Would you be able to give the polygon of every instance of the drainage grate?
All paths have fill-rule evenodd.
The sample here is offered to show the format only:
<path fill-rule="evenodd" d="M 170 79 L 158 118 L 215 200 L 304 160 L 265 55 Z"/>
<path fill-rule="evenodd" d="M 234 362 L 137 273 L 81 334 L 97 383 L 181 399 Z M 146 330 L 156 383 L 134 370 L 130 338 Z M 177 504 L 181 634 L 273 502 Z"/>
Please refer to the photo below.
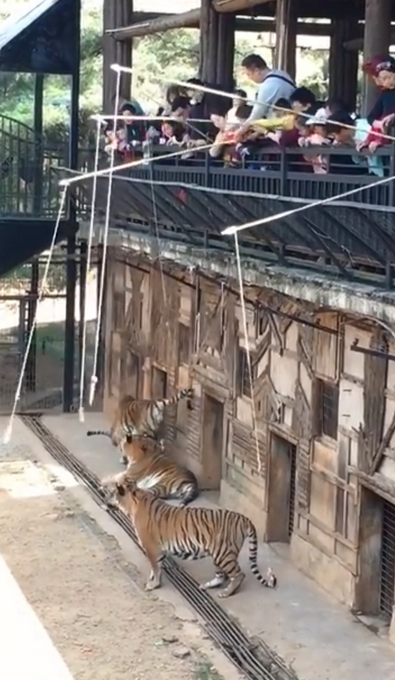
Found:
<path fill-rule="evenodd" d="M 204 621 L 207 633 L 233 663 L 251 680 L 298 680 L 294 673 L 262 640 L 248 638 L 240 627 L 213 599 L 207 592 L 200 590 L 195 580 L 168 555 L 161 564 L 168 579 L 191 605 Z M 22 420 L 37 436 L 45 448 L 57 462 L 77 476 L 85 485 L 99 504 L 103 504 L 103 496 L 100 490 L 100 480 L 81 463 L 49 430 L 37 416 L 22 416 Z M 109 513 L 132 539 L 137 543 L 136 536 L 131 521 L 120 511 L 110 508 Z"/>
<path fill-rule="evenodd" d="M 290 444 L 288 450 L 288 454 L 290 457 L 290 479 L 289 502 L 288 531 L 289 539 L 292 536 L 294 528 L 295 507 L 296 489 L 296 446 Z"/>
<path fill-rule="evenodd" d="M 381 554 L 380 587 L 380 611 L 387 617 L 391 618 L 393 610 L 394 602 L 395 556 L 395 506 L 386 501 L 383 501 L 382 535 Z"/>

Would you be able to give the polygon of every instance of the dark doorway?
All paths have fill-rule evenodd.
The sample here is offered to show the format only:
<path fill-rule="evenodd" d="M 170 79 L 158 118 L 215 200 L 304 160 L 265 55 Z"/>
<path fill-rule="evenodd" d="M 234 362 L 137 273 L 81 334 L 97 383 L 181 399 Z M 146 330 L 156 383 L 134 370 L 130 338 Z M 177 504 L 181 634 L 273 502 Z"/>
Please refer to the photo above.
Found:
<path fill-rule="evenodd" d="M 296 486 L 296 446 L 282 437 L 272 434 L 271 439 L 268 502 L 268 515 L 266 537 L 268 542 L 276 542 L 289 543 L 294 529 Z"/>
<path fill-rule="evenodd" d="M 395 505 L 384 499 L 379 495 L 364 486 L 361 486 L 361 500 L 359 524 L 359 572 L 356 584 L 356 590 L 355 605 L 356 609 L 366 615 L 379 616 L 388 622 L 391 620 L 394 606 L 395 588 Z"/>
<path fill-rule="evenodd" d="M 223 428 L 224 412 L 224 404 L 209 395 L 203 394 L 202 449 L 203 479 L 204 488 L 208 490 L 219 490 L 222 477 Z"/>
<path fill-rule="evenodd" d="M 152 372 L 152 381 L 151 398 L 157 400 L 162 399 L 166 397 L 167 389 L 167 373 L 164 371 L 156 367 L 153 367 Z"/>

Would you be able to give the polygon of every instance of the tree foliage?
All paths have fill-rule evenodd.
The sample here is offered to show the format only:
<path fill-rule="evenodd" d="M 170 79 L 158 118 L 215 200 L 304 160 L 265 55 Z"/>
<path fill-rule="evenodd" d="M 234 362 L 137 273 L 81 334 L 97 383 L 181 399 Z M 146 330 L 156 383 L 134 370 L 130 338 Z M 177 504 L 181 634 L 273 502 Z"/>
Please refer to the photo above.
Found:
<path fill-rule="evenodd" d="M 165 89 L 172 82 L 198 75 L 199 61 L 199 31 L 192 29 L 178 29 L 138 39 L 134 42 L 133 61 L 134 69 L 133 92 L 147 110 L 152 112 L 163 99 Z M 83 0 L 82 33 L 81 39 L 80 104 L 81 144 L 86 145 L 89 115 L 100 110 L 102 94 L 102 3 L 98 0 Z M 70 79 L 65 76 L 47 76 L 45 80 L 44 103 L 44 128 L 47 140 L 54 143 L 67 137 L 70 117 Z M 34 104 L 34 75 L 0 73 L 0 114 L 7 115 L 32 127 Z M 317 94 L 322 96 L 326 93 L 327 79 L 327 59 L 320 53 L 310 51 L 302 56 L 311 67 L 303 84 L 312 85 Z M 243 81 L 239 66 L 242 58 L 248 53 L 257 50 L 256 37 L 252 34 L 240 34 L 236 38 L 235 71 L 238 84 L 248 90 L 248 83 Z M 31 0 L 19 0 L 17 4 L 22 4 Z M 6 17 L 0 13 L 0 20 Z"/>

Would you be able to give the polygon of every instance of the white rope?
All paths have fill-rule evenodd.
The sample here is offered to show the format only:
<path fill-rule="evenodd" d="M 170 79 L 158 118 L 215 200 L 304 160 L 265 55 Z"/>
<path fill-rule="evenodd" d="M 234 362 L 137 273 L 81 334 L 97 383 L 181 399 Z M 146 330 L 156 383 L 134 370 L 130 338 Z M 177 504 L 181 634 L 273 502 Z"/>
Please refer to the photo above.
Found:
<path fill-rule="evenodd" d="M 235 250 L 237 265 L 238 276 L 243 326 L 248 371 L 251 393 L 251 404 L 253 427 L 255 436 L 256 452 L 256 456 L 258 472 L 261 473 L 261 460 L 258 437 L 257 421 L 254 391 L 254 384 L 252 366 L 248 335 L 247 318 L 244 294 L 244 285 L 242 275 L 240 252 L 237 232 L 234 233 Z"/>
<path fill-rule="evenodd" d="M 161 253 L 161 244 L 159 231 L 158 218 L 154 183 L 153 170 L 153 164 L 151 161 L 150 166 L 150 174 L 151 196 L 152 201 L 157 244 L 158 252 L 159 267 L 160 271 L 161 279 L 162 293 L 164 305 L 167 311 L 167 295 L 166 288 L 165 277 Z M 169 324 L 167 319 L 166 324 L 166 328 L 169 329 Z"/>
<path fill-rule="evenodd" d="M 151 115 L 141 115 L 133 114 L 127 116 L 127 119 L 133 121 L 147 121 L 145 122 L 154 121 L 169 121 L 181 123 L 195 122 L 204 123 L 212 123 L 211 119 L 199 118 L 190 118 L 182 119 L 178 117 L 166 115 L 159 116 Z M 89 118 L 92 120 L 99 120 L 103 122 L 114 120 L 125 120 L 124 114 L 111 115 L 101 114 L 92 114 Z"/>
<path fill-rule="evenodd" d="M 79 410 L 79 419 L 82 424 L 85 420 L 84 415 L 84 403 L 85 381 L 86 356 L 87 334 L 87 321 L 85 312 L 85 317 L 83 321 L 83 332 L 82 345 L 81 362 L 80 385 Z M 97 191 L 97 176 L 93 181 L 91 211 L 87 250 L 86 270 L 89 277 L 91 265 L 92 247 L 95 222 L 96 197 Z M 100 127 L 101 123 L 98 118 L 96 132 L 96 143 L 94 163 L 94 169 L 97 173 L 99 163 L 100 149 Z M 88 293 L 88 287 L 85 285 L 85 311 L 87 307 Z"/>
<path fill-rule="evenodd" d="M 97 177 L 104 176 L 132 168 L 147 164 L 151 160 L 144 158 L 137 160 L 122 164 L 111 168 L 107 167 L 97 171 L 98 172 L 81 173 L 70 178 L 66 178 L 59 181 L 59 186 L 67 186 Z M 153 157 L 150 162 L 167 159 L 182 156 L 189 150 L 184 147 L 182 150 L 174 152 Z M 222 146 L 222 143 L 214 143 L 207 144 L 197 147 L 196 151 L 199 152 L 217 146 Z"/>
<path fill-rule="evenodd" d="M 356 188 L 312 203 L 305 204 L 299 207 L 280 213 L 275 214 L 236 226 L 234 225 L 228 227 L 221 232 L 222 235 L 234 235 L 239 232 L 244 230 L 272 222 L 276 220 L 285 218 L 304 211 L 327 204 L 352 195 L 389 183 L 395 179 L 395 176 L 391 176 Z M 281 196 L 276 196 L 275 198 L 281 199 Z"/>
<path fill-rule="evenodd" d="M 115 148 L 111 147 L 110 166 L 107 168 L 109 177 L 107 195 L 107 200 L 104 227 L 102 257 L 100 277 L 99 296 L 97 308 L 97 319 L 95 341 L 94 351 L 93 368 L 90 385 L 89 400 L 89 405 L 92 406 L 94 400 L 96 387 L 98 381 L 97 372 L 97 366 L 100 340 L 100 336 L 104 298 L 104 294 L 108 240 L 109 231 L 112 191 L 112 186 L 115 156 Z M 117 71 L 116 89 L 114 109 L 116 114 L 119 107 L 121 76 L 121 69 L 113 69 Z M 100 174 L 100 171 L 93 172 L 93 177 L 97 182 L 97 178 Z M 113 132 L 115 136 L 116 130 L 116 121 L 114 118 Z"/>
<path fill-rule="evenodd" d="M 53 253 L 56 243 L 63 211 L 65 206 L 67 191 L 67 187 L 64 187 L 61 194 L 60 202 L 48 256 L 45 267 L 36 306 L 35 314 L 33 319 L 28 338 L 25 351 L 17 386 L 13 406 L 8 425 L 5 431 L 2 443 L 6 444 L 10 442 L 12 434 L 13 424 L 19 400 L 20 400 L 24 377 L 28 359 L 38 319 L 39 306 L 44 296 L 47 284 L 48 275 Z"/>

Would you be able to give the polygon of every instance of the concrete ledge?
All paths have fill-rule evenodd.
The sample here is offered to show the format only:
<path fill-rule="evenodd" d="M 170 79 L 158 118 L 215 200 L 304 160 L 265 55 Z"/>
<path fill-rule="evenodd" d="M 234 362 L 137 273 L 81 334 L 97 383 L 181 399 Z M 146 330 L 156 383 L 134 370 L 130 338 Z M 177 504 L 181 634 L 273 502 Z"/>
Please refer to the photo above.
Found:
<path fill-rule="evenodd" d="M 268 264 L 260 260 L 243 257 L 243 278 L 246 284 L 269 289 L 326 308 L 342 310 L 389 323 L 395 322 L 395 294 L 372 285 L 339 280 L 333 277 L 304 269 L 282 267 Z M 202 269 L 208 273 L 219 274 L 228 278 L 238 280 L 237 264 L 233 254 L 194 247 L 174 241 L 163 241 L 161 249 L 161 257 L 177 263 L 184 267 Z M 143 256 L 150 258 L 157 248 L 156 240 L 136 232 L 122 229 L 110 229 L 109 245 L 127 249 Z"/>

